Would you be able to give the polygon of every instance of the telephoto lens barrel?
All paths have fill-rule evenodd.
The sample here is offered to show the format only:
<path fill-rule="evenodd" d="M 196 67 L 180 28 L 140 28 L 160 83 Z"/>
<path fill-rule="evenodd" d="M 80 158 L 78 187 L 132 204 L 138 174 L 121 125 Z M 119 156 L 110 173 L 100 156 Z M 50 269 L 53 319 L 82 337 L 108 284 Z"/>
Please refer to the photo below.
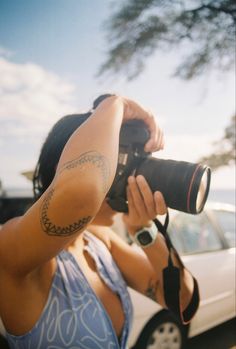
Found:
<path fill-rule="evenodd" d="M 181 161 L 157 159 L 158 158 L 148 157 L 142 162 L 136 170 L 135 175 L 143 175 L 149 184 L 152 192 L 159 191 L 163 194 L 166 203 L 168 207 L 181 211 L 193 214 L 199 214 L 203 209 L 207 199 L 210 187 L 211 171 L 209 167 L 198 164 Z"/>

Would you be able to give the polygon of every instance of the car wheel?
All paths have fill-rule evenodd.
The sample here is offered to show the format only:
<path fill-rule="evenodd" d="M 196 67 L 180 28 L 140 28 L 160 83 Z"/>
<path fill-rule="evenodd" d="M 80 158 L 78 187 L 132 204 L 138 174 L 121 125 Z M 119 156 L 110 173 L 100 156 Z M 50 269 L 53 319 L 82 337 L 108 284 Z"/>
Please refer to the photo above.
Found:
<path fill-rule="evenodd" d="M 183 326 L 172 314 L 167 311 L 163 311 L 155 315 L 149 322 L 145 327 L 140 336 L 137 343 L 133 349 L 183 349 L 185 345 L 187 337 L 188 330 L 188 326 Z"/>

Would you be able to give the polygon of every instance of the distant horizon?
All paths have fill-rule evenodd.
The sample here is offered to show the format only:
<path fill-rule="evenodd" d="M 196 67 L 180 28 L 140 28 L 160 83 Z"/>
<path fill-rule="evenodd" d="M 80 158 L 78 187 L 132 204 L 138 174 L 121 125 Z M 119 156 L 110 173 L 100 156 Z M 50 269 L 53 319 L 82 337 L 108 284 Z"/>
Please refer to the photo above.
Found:
<path fill-rule="evenodd" d="M 236 205 L 235 192 L 235 187 L 231 187 L 233 188 L 211 188 L 209 193 L 208 200 L 209 201 L 215 201 L 228 203 Z M 14 197 L 15 194 L 16 196 L 17 197 L 29 197 L 33 196 L 33 189 L 31 186 L 25 187 L 16 187 L 12 186 L 10 187 L 3 187 L 3 194 L 5 191 L 7 197 Z M 1 196 L 1 192 L 0 190 L 0 194 Z"/>

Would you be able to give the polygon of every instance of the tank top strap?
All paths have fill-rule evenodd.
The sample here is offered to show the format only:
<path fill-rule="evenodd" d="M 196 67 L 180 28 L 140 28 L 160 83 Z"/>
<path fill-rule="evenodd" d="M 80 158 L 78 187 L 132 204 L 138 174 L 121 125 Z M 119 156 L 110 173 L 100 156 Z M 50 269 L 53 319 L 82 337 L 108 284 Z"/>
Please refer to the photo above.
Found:
<path fill-rule="evenodd" d="M 119 269 L 110 252 L 104 243 L 89 231 L 84 232 L 84 237 L 87 242 L 87 244 L 84 248 L 91 256 L 94 260 L 99 274 L 102 279 L 112 291 L 118 295 L 120 299 L 122 304 L 125 317 L 125 322 L 121 340 L 121 347 L 123 348 L 124 343 L 127 342 L 128 336 L 132 325 L 133 317 L 133 309 L 131 299 L 127 287 L 127 285 Z"/>

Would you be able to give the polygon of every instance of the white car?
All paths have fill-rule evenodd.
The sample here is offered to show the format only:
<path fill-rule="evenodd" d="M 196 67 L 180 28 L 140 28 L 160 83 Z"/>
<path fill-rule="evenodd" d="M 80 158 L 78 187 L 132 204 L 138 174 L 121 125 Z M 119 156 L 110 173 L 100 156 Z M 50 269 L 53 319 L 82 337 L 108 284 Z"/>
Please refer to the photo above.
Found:
<path fill-rule="evenodd" d="M 134 291 L 130 290 L 134 306 L 134 323 L 129 342 L 130 348 L 141 349 L 181 349 L 184 347 L 187 337 L 192 337 L 201 333 L 236 316 L 235 299 L 235 206 L 226 204 L 215 204 L 206 205 L 205 211 L 198 215 L 189 215 L 180 212 L 171 217 L 171 223 L 168 229 L 172 242 L 182 256 L 183 262 L 196 278 L 199 284 L 201 300 L 199 310 L 189 326 L 182 326 L 173 316 L 170 312 L 161 308 L 158 304 Z"/>

